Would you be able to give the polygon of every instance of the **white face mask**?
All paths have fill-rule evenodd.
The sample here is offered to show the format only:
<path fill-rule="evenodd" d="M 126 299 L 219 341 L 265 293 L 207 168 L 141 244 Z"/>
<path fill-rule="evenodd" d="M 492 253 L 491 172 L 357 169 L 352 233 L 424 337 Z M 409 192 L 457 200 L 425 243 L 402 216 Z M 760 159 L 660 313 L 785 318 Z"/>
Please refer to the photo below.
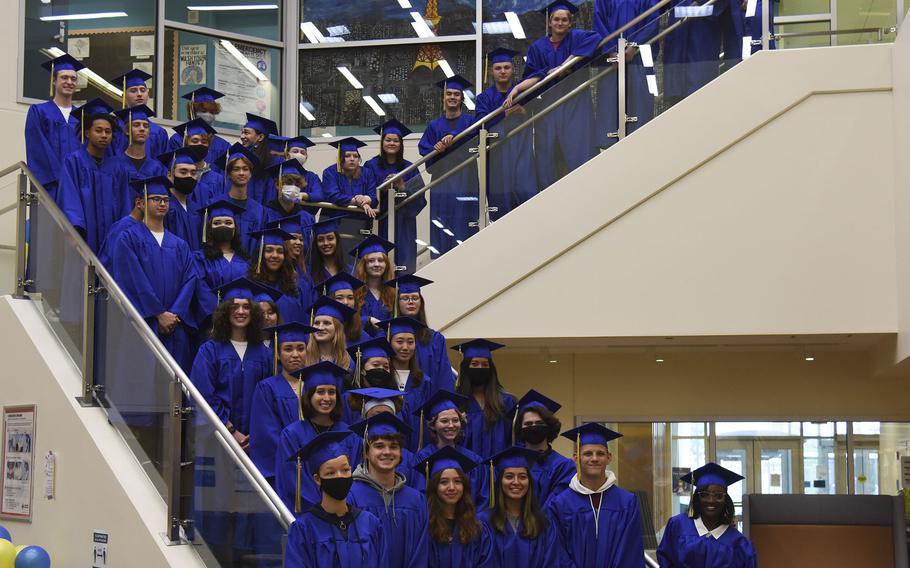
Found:
<path fill-rule="evenodd" d="M 301 192 L 300 188 L 294 185 L 284 185 L 281 190 L 281 194 L 283 198 L 292 203 L 300 203 L 300 198 Z"/>
<path fill-rule="evenodd" d="M 308 156 L 306 153 L 300 152 L 295 152 L 291 151 L 293 152 L 289 152 L 289 159 L 296 159 L 302 167 L 306 163 Z"/>
<path fill-rule="evenodd" d="M 201 119 L 205 122 L 210 125 L 214 123 L 215 119 L 215 114 L 208 112 L 197 112 L 194 117 Z"/>

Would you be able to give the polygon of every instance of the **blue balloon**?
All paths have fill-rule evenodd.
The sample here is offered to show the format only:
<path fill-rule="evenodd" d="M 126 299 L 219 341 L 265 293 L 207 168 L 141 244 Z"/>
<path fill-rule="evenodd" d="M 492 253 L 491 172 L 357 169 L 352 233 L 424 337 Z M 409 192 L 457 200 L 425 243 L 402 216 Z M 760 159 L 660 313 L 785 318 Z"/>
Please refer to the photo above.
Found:
<path fill-rule="evenodd" d="M 50 568 L 51 564 L 50 556 L 46 550 L 39 546 L 32 545 L 23 549 L 17 554 L 15 562 L 15 568 Z"/>
<path fill-rule="evenodd" d="M 10 533 L 5 527 L 1 526 L 0 527 L 0 539 L 4 539 L 9 541 L 12 542 L 12 538 Z"/>

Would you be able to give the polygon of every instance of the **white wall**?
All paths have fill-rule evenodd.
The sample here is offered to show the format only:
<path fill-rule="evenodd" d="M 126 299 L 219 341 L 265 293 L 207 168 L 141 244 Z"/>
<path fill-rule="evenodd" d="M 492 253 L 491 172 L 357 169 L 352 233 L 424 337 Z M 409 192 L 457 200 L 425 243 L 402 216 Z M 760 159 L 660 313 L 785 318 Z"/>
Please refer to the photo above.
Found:
<path fill-rule="evenodd" d="M 897 331 L 897 291 L 895 265 L 894 171 L 890 45 L 760 53 L 735 68 L 450 253 L 420 272 L 437 283 L 425 290 L 432 322 L 451 338 L 486 337 L 516 338 L 790 334 Z M 477 267 L 496 264 L 496 271 L 479 271 Z"/>
<path fill-rule="evenodd" d="M 910 216 L 910 26 L 904 26 L 898 37 L 893 50 L 893 74 L 894 78 L 893 97 L 893 120 L 896 210 L 897 267 L 898 271 L 898 312 L 900 333 L 897 348 L 897 358 L 904 361 L 910 354 L 910 224 L 908 220 Z"/>
<path fill-rule="evenodd" d="M 81 377 L 72 360 L 60 345 L 33 302 L 0 297 L 0 328 L 5 330 L 4 341 L 0 343 L 0 360 L 4 361 L 4 371 L 0 376 L 0 405 L 37 404 L 37 421 L 35 447 L 36 464 L 32 523 L 0 519 L 11 533 L 15 544 L 37 544 L 49 550 L 54 566 L 88 566 L 91 561 L 92 531 L 100 529 L 110 533 L 109 566 L 202 566 L 192 546 L 165 546 L 160 534 L 166 529 L 166 510 L 163 501 L 122 438 L 108 423 L 104 412 L 97 408 L 82 408 L 76 400 L 81 388 Z M 49 450 L 56 455 L 56 498 L 49 501 L 43 498 L 43 458 Z"/>

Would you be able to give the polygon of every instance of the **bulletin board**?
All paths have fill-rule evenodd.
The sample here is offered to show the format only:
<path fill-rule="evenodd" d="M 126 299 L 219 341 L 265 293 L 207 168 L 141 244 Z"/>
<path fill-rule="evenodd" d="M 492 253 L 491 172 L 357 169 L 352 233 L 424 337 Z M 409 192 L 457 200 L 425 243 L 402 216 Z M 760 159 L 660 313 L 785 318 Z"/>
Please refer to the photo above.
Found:
<path fill-rule="evenodd" d="M 65 50 L 107 81 L 132 69 L 141 69 L 153 75 L 155 74 L 155 27 L 132 27 L 69 31 Z M 80 74 L 80 89 L 73 98 L 77 100 L 90 100 L 99 96 L 118 110 L 121 106 L 121 101 L 116 99 L 109 93 L 91 84 L 83 85 L 84 80 Z M 155 109 L 154 100 L 155 92 L 151 92 L 150 106 Z"/>

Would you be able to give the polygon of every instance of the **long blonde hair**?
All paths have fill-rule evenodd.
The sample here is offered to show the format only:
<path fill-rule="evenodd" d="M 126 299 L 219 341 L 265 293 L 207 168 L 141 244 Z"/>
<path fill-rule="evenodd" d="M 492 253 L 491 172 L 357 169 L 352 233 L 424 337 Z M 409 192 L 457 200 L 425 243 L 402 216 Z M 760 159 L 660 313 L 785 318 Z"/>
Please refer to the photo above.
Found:
<path fill-rule="evenodd" d="M 343 324 L 333 316 L 332 320 L 334 332 L 333 347 L 332 345 L 333 362 L 339 366 L 348 369 L 351 364 L 351 358 L 347 351 L 346 341 Z M 307 345 L 304 360 L 304 366 L 309 366 L 321 361 L 321 356 L 315 333 L 311 333 Z"/>
<path fill-rule="evenodd" d="M 390 314 L 395 314 L 396 293 L 394 287 L 382 285 L 380 293 L 380 301 Z M 387 254 L 382 253 L 385 264 L 385 269 L 380 282 L 387 282 L 395 277 L 395 272 L 390 259 Z M 354 277 L 364 282 L 368 282 L 366 270 L 365 256 L 358 259 L 355 268 Z M 364 303 L 366 295 L 369 291 L 369 286 L 365 285 L 355 291 L 355 308 L 359 313 Z"/>

